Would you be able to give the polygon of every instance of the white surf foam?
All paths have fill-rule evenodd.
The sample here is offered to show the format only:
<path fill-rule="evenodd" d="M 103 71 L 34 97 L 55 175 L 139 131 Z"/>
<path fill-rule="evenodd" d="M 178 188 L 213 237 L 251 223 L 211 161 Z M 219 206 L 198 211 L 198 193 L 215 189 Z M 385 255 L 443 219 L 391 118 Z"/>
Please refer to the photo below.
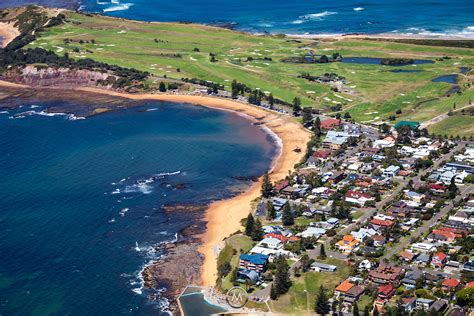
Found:
<path fill-rule="evenodd" d="M 338 14 L 337 12 L 331 11 L 324 11 L 319 13 L 315 13 L 299 16 L 300 19 L 311 20 L 322 20 L 324 17 Z"/>
<path fill-rule="evenodd" d="M 355 11 L 361 11 L 366 10 L 362 7 L 357 7 L 352 9 Z"/>
<path fill-rule="evenodd" d="M 114 6 L 111 6 L 107 8 L 103 9 L 104 14 L 106 12 L 122 11 L 127 10 L 132 6 L 135 5 L 132 3 L 126 3 L 118 5 Z"/>

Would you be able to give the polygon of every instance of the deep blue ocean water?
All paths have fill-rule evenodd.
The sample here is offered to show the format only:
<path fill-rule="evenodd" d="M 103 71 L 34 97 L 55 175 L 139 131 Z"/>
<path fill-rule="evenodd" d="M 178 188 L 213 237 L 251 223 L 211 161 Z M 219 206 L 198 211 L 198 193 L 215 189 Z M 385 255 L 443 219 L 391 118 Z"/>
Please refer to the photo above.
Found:
<path fill-rule="evenodd" d="M 192 223 L 193 219 L 186 214 L 168 214 L 159 209 L 161 205 L 179 203 L 204 203 L 227 196 L 249 185 L 232 177 L 261 175 L 270 165 L 276 149 L 268 135 L 245 119 L 234 114 L 185 104 L 156 103 L 91 117 L 84 120 L 71 120 L 64 116 L 17 115 L 26 111 L 41 113 L 44 103 L 30 103 L 15 111 L 0 112 L 0 315 L 118 315 L 125 314 L 142 315 L 159 314 L 159 307 L 149 302 L 146 291 L 140 294 L 140 281 L 137 277 L 141 268 L 157 255 L 149 252 L 150 246 L 161 242 L 172 241 L 179 230 Z M 173 189 L 172 184 L 186 184 L 185 189 Z"/>
<path fill-rule="evenodd" d="M 387 33 L 385 32 L 424 34 L 459 34 L 474 37 L 474 1 L 470 0 L 447 1 L 443 0 L 351 0 L 329 1 L 307 0 L 292 1 L 270 0 L 191 0 L 169 1 L 143 0 L 81 0 L 83 10 L 102 13 L 107 15 L 149 21 L 188 21 L 200 23 L 235 23 L 236 29 L 253 32 L 261 32 L 301 34 L 308 33 L 313 34 L 368 33 Z"/>
<path fill-rule="evenodd" d="M 84 11 L 94 12 L 117 17 L 148 21 L 185 21 L 199 23 L 232 23 L 236 29 L 246 31 L 259 33 L 263 32 L 293 34 L 298 34 L 393 33 L 433 35 L 458 35 L 474 38 L 474 0 L 457 0 L 453 1 L 439 0 L 351 0 L 329 1 L 307 0 L 292 1 L 272 0 L 186 0 L 174 1 L 152 0 L 1 0 L 0 7 L 16 6 L 33 3 L 56 7 L 79 8 Z"/>

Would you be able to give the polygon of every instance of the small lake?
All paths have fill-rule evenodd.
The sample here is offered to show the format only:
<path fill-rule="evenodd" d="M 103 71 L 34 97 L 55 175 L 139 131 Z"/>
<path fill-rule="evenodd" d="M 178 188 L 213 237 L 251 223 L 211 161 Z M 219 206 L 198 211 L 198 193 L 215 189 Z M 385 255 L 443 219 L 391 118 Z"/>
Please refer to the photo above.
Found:
<path fill-rule="evenodd" d="M 345 58 L 342 58 L 342 62 L 345 63 L 366 64 L 381 65 L 383 58 L 365 57 L 349 57 Z M 397 67 L 401 66 L 422 64 L 430 64 L 434 63 L 433 61 L 429 60 L 420 60 L 414 59 L 413 62 L 409 63 L 400 64 L 388 65 L 391 66 Z"/>
<path fill-rule="evenodd" d="M 470 70 L 470 68 L 468 67 L 460 67 L 459 69 L 460 73 L 465 74 L 469 72 Z"/>
<path fill-rule="evenodd" d="M 444 82 L 452 84 L 456 84 L 457 83 L 457 79 L 458 75 L 456 74 L 451 74 L 449 75 L 444 75 L 437 77 L 433 79 L 432 78 L 432 82 Z"/>

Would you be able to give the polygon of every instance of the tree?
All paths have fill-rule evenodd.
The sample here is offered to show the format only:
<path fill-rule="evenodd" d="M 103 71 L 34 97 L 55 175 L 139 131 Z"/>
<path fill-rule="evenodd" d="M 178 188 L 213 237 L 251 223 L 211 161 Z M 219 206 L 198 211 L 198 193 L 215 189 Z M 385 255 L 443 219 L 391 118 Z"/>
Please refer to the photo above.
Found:
<path fill-rule="evenodd" d="M 262 224 L 259 218 L 255 221 L 252 233 L 252 238 L 254 241 L 258 241 L 262 239 L 264 234 L 263 227 L 262 229 Z"/>
<path fill-rule="evenodd" d="M 292 108 L 294 112 L 300 112 L 301 110 L 301 99 L 297 97 L 296 96 L 293 100 L 292 104 Z"/>
<path fill-rule="evenodd" d="M 319 138 L 321 134 L 321 122 L 319 116 L 315 119 L 313 126 L 313 132 L 316 137 Z"/>
<path fill-rule="evenodd" d="M 226 261 L 219 265 L 218 270 L 218 277 L 221 278 L 225 277 L 226 276 L 231 272 L 232 268 L 229 262 Z"/>
<path fill-rule="evenodd" d="M 448 188 L 449 194 L 450 199 L 454 199 L 456 196 L 458 189 L 455 183 L 455 181 L 454 176 L 451 180 L 450 184 Z"/>
<path fill-rule="evenodd" d="M 366 305 L 364 309 L 364 316 L 370 316 L 370 309 L 368 305 Z"/>
<path fill-rule="evenodd" d="M 456 295 L 457 299 L 457 303 L 461 306 L 463 306 L 474 307 L 474 287 L 469 287 L 471 288 L 466 288 L 459 291 L 458 291 Z"/>
<path fill-rule="evenodd" d="M 319 292 L 316 298 L 315 311 L 317 313 L 321 315 L 325 315 L 329 313 L 330 309 L 330 307 L 328 299 L 326 293 L 326 291 L 322 285 L 320 286 Z"/>
<path fill-rule="evenodd" d="M 303 272 L 307 272 L 309 270 L 310 266 L 310 260 L 308 255 L 306 254 L 302 256 L 300 261 L 302 270 Z"/>
<path fill-rule="evenodd" d="M 294 224 L 294 219 L 289 203 L 286 203 L 284 207 L 283 206 L 282 221 L 284 226 L 290 226 Z"/>
<path fill-rule="evenodd" d="M 265 174 L 263 176 L 261 192 L 263 197 L 267 198 L 270 197 L 271 193 L 273 189 L 273 186 L 270 180 L 270 178 L 268 172 L 265 172 Z"/>
<path fill-rule="evenodd" d="M 273 108 L 274 104 L 274 98 L 272 94 L 271 93 L 268 97 L 268 102 L 271 108 Z"/>
<path fill-rule="evenodd" d="M 275 260 L 276 272 L 275 271 L 274 288 L 277 295 L 277 296 L 281 295 L 287 292 L 291 286 L 291 282 L 289 272 L 289 266 L 286 259 L 282 256 L 278 256 Z"/>
<path fill-rule="evenodd" d="M 232 271 L 231 278 L 231 282 L 234 284 L 238 283 L 237 282 L 238 276 L 238 267 L 234 268 Z"/>
<path fill-rule="evenodd" d="M 252 236 L 254 228 L 254 225 L 255 221 L 253 216 L 250 212 L 247 218 L 245 229 L 245 234 L 248 236 Z"/>
<path fill-rule="evenodd" d="M 162 92 L 166 92 L 166 87 L 164 83 L 165 82 L 160 82 L 159 87 L 159 91 Z"/>
<path fill-rule="evenodd" d="M 354 303 L 353 310 L 353 316 L 357 316 L 361 315 L 359 313 L 359 308 L 357 303 Z"/>
<path fill-rule="evenodd" d="M 321 244 L 320 249 L 319 258 L 323 260 L 325 260 L 327 257 L 325 250 L 325 248 L 324 244 Z"/>
<path fill-rule="evenodd" d="M 270 297 L 272 300 L 276 300 L 278 297 L 278 295 L 272 283 L 270 290 Z"/>
<path fill-rule="evenodd" d="M 267 219 L 269 220 L 273 220 L 276 216 L 276 211 L 274 206 L 272 202 L 272 201 L 268 200 L 266 204 L 266 209 Z"/>

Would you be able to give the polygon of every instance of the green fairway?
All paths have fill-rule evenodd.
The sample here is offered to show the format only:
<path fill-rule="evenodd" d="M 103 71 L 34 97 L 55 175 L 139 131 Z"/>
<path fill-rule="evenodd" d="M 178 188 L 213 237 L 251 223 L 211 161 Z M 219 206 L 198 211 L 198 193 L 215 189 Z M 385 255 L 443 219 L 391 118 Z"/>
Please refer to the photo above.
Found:
<path fill-rule="evenodd" d="M 420 122 L 446 112 L 450 104 L 457 101 L 460 107 L 472 94 L 471 85 L 467 84 L 468 78 L 462 78 L 463 95 L 446 98 L 445 94 L 452 86 L 447 83 L 432 83 L 432 79 L 439 76 L 459 72 L 459 67 L 474 67 L 474 50 L 464 48 L 415 45 L 374 40 L 338 39 L 315 40 L 311 39 L 292 39 L 281 36 L 259 36 L 212 27 L 192 24 L 138 22 L 99 16 L 67 12 L 68 22 L 45 30 L 29 47 L 40 47 L 51 50 L 61 55 L 67 53 L 72 57 L 78 59 L 89 57 L 95 60 L 151 72 L 155 78 L 151 82 L 156 84 L 165 77 L 174 80 L 180 80 L 184 77 L 213 81 L 225 85 L 229 91 L 231 81 L 235 79 L 254 89 L 258 88 L 290 103 L 294 97 L 301 97 L 304 106 L 311 106 L 333 114 L 336 110 L 349 111 L 356 120 L 369 123 L 388 119 L 399 109 L 402 113 L 397 115 L 396 120 L 414 117 Z M 290 57 L 303 57 L 311 51 L 317 55 L 329 55 L 338 53 L 345 57 L 406 58 L 430 60 L 435 63 L 400 66 L 386 66 L 378 64 L 362 64 L 335 62 L 329 63 L 288 63 L 281 60 Z M 303 73 L 319 76 L 325 73 L 336 73 L 346 79 L 343 89 L 337 92 L 333 91 L 330 85 L 312 82 L 297 77 Z M 211 62 L 210 53 L 215 54 L 216 62 Z"/>
<path fill-rule="evenodd" d="M 464 136 L 469 137 L 474 135 L 474 116 L 462 115 L 455 115 L 449 117 L 441 122 L 434 124 L 428 127 L 429 132 L 438 135 L 450 135 L 464 137 Z"/>

